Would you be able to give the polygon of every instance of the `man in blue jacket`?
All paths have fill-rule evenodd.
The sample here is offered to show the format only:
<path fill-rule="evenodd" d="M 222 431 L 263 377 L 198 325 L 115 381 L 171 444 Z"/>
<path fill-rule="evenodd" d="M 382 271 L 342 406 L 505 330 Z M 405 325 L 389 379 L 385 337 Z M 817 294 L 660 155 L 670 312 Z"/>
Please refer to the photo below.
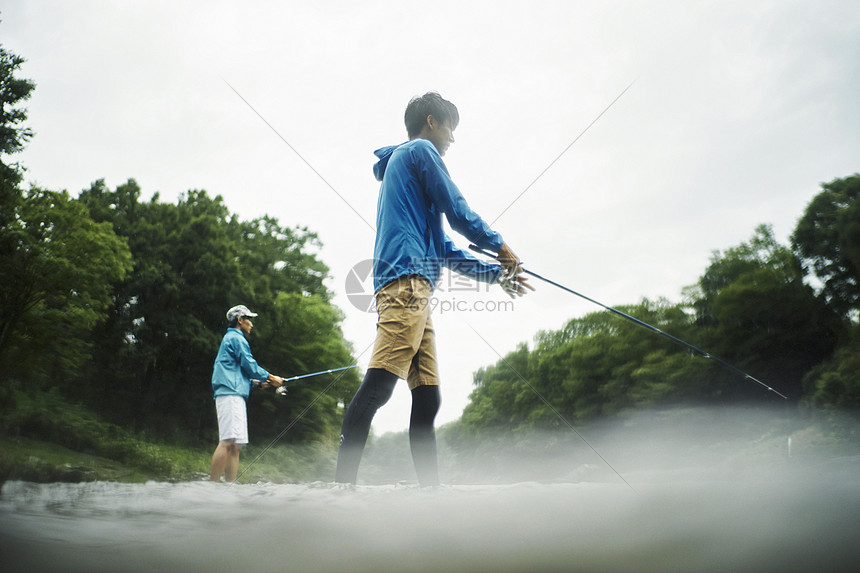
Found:
<path fill-rule="evenodd" d="M 439 484 L 434 423 L 440 402 L 434 334 L 430 313 L 430 298 L 443 266 L 470 277 L 488 283 L 499 282 L 510 296 L 519 296 L 532 288 L 520 274 L 520 261 L 498 233 L 473 212 L 452 180 L 442 159 L 453 140 L 453 132 L 459 121 L 458 108 L 432 91 L 410 101 L 404 114 L 409 142 L 375 151 L 379 160 L 374 166 L 374 174 L 381 183 L 377 213 L 377 233 L 374 251 L 374 287 L 378 314 L 377 331 L 373 354 L 363 382 L 348 406 L 342 425 L 336 475 L 336 482 L 354 483 L 373 417 L 378 409 L 388 401 L 399 378 L 406 379 L 412 395 L 412 407 L 409 433 L 412 456 L 421 487 Z M 443 230 L 443 215 L 453 229 L 480 247 L 497 253 L 500 265 L 486 263 L 457 248 Z"/>
<path fill-rule="evenodd" d="M 264 387 L 283 385 L 283 378 L 269 373 L 258 365 L 251 353 L 247 339 L 253 327 L 252 318 L 258 316 L 243 305 L 237 305 L 227 311 L 228 329 L 222 340 L 213 368 L 212 383 L 215 399 L 219 429 L 219 443 L 212 457 L 210 473 L 210 481 L 220 481 L 223 473 L 227 482 L 233 482 L 237 479 L 239 455 L 243 445 L 248 444 L 248 435 L 246 401 L 250 392 L 253 380 L 261 380 Z"/>

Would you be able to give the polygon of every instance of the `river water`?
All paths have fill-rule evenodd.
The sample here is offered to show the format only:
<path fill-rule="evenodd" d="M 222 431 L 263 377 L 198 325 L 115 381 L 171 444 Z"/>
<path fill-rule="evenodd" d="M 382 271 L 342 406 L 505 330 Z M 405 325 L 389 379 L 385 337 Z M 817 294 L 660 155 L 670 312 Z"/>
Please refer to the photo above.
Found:
<path fill-rule="evenodd" d="M 9 572 L 46 571 L 83 572 L 150 571 L 589 571 L 661 572 L 670 571 L 856 571 L 860 560 L 860 485 L 855 458 L 813 472 L 756 474 L 742 479 L 710 481 L 690 474 L 628 475 L 629 486 L 619 481 L 444 486 L 428 491 L 413 485 L 363 485 L 348 487 L 329 483 L 228 485 L 204 482 L 127 484 L 102 482 L 74 484 L 4 483 L 0 500 L 0 569 Z"/>
<path fill-rule="evenodd" d="M 443 487 L 423 490 L 415 485 L 406 435 L 376 439 L 362 463 L 358 487 L 325 482 L 217 484 L 206 481 L 133 484 L 105 482 L 37 484 L 10 480 L 0 488 L 0 572 L 143 572 L 162 571 L 251 572 L 524 572 L 541 571 L 602 572 L 860 572 L 860 458 L 850 436 L 860 435 L 860 423 L 840 424 L 846 437 L 833 449 L 833 429 L 808 427 L 778 412 L 691 409 L 643 412 L 607 428 L 503 440 L 487 445 L 439 445 Z M 253 461 L 244 458 L 239 469 L 253 475 Z"/>

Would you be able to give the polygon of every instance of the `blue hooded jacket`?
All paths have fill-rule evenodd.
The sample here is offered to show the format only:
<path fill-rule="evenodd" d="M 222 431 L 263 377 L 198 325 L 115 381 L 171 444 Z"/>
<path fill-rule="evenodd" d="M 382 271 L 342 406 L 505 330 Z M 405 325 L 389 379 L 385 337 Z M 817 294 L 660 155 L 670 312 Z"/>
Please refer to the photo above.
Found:
<path fill-rule="evenodd" d="M 223 338 L 213 366 L 212 385 L 215 397 L 226 395 L 238 395 L 247 399 L 251 389 L 251 379 L 253 378 L 265 381 L 269 375 L 268 371 L 260 367 L 252 356 L 249 344 L 239 328 L 228 328 Z"/>
<path fill-rule="evenodd" d="M 501 266 L 487 263 L 456 247 L 443 229 L 442 216 L 446 217 L 452 229 L 465 236 L 469 241 L 487 250 L 498 252 L 504 243 L 500 234 L 492 230 L 469 206 L 450 176 L 441 156 L 430 141 L 418 138 L 400 145 L 385 147 L 374 152 L 379 159 L 373 168 L 376 179 L 382 182 L 379 193 L 376 224 L 377 234 L 374 251 L 374 287 L 375 291 L 401 276 L 415 274 L 423 276 L 435 287 L 443 265 L 459 273 L 480 281 L 490 283 L 497 281 L 502 273 Z"/>

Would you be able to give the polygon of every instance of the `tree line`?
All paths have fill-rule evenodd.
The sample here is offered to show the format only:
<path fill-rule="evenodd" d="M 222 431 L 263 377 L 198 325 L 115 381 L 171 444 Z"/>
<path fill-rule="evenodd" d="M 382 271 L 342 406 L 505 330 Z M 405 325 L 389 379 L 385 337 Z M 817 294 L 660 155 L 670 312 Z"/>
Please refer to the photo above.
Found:
<path fill-rule="evenodd" d="M 1 430 L 36 435 L 50 425 L 35 408 L 23 407 L 45 393 L 85 407 L 100 417 L 149 438 L 182 443 L 211 442 L 217 431 L 210 381 L 214 357 L 226 327 L 225 310 L 236 304 L 245 304 L 259 314 L 251 342 L 255 357 L 268 370 L 286 376 L 354 364 L 353 351 L 341 332 L 342 313 L 333 304 L 325 282 L 330 272 L 316 254 L 322 245 L 317 235 L 305 228 L 286 228 L 269 215 L 245 221 L 229 211 L 220 196 L 212 197 L 202 190 L 190 190 L 173 203 L 162 202 L 157 194 L 145 202 L 134 179 L 111 189 L 100 179 L 74 197 L 67 192 L 22 186 L 23 167 L 7 160 L 33 135 L 23 124 L 27 112 L 21 105 L 35 88 L 32 82 L 14 77 L 23 60 L 0 48 L 0 153 L 0 214 L 0 274 L 4 286 L 0 295 L 0 394 Z M 286 398 L 267 392 L 254 392 L 249 402 L 249 428 L 257 439 L 268 439 L 289 426 L 285 441 L 331 440 L 340 425 L 343 402 L 349 400 L 359 381 L 355 370 L 321 378 L 320 384 L 336 383 L 324 394 L 318 384 L 290 387 Z"/>
<path fill-rule="evenodd" d="M 83 406 L 106 420 L 152 438 L 183 443 L 210 442 L 217 433 L 210 384 L 212 361 L 226 326 L 225 309 L 242 302 L 260 314 L 252 338 L 253 353 L 267 370 L 289 375 L 354 364 L 353 350 L 341 331 L 342 316 L 325 284 L 329 270 L 318 257 L 320 237 L 306 228 L 286 228 L 270 215 L 242 221 L 217 197 L 192 189 L 170 204 L 156 195 L 146 202 L 134 179 L 111 189 L 100 179 L 77 195 L 22 185 L 24 167 L 8 160 L 31 138 L 23 105 L 35 86 L 15 75 L 24 60 L 0 48 L 0 279 L 0 431 L 38 434 L 50 425 L 40 416 L 39 395 Z M 860 401 L 860 174 L 826 182 L 805 210 L 788 245 L 778 244 L 769 225 L 759 226 L 747 242 L 714 254 L 702 277 L 683 292 L 683 301 L 645 300 L 618 309 L 716 355 L 786 394 L 792 404 L 857 411 Z M 611 416 L 629 409 L 685 403 L 773 403 L 774 395 L 746 379 L 606 311 L 571 319 L 562 329 L 537 333 L 531 349 L 525 342 L 498 362 L 474 373 L 474 388 L 457 429 L 464 434 L 549 428 Z M 249 421 L 254 438 L 269 439 L 288 427 L 287 441 L 331 440 L 340 425 L 343 407 L 358 386 L 358 373 L 353 370 L 326 377 L 319 384 L 291 386 L 287 398 L 256 391 L 249 402 Z"/>
<path fill-rule="evenodd" d="M 858 413 L 860 404 L 860 173 L 823 184 L 800 218 L 787 247 L 775 240 L 771 226 L 759 225 L 749 240 L 723 252 L 715 251 L 703 275 L 683 292 L 682 303 L 648 299 L 618 309 L 713 354 L 788 396 L 789 403 L 815 409 L 843 409 Z M 566 422 L 583 423 L 636 408 L 687 404 L 773 404 L 783 401 L 764 387 L 610 312 L 602 311 L 571 319 L 562 329 L 537 333 L 532 349 L 524 343 L 495 364 L 474 373 L 474 388 L 457 430 L 467 435 L 561 427 Z"/>

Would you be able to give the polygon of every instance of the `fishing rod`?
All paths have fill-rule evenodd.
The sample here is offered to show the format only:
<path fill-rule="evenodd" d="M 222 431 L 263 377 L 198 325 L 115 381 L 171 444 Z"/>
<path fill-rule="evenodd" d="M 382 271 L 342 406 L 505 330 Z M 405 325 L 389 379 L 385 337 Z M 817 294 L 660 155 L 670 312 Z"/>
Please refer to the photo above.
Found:
<path fill-rule="evenodd" d="M 537 273 L 526 268 L 520 264 L 522 272 L 590 302 L 665 337 L 674 342 L 706 358 L 713 360 L 722 366 L 746 379 L 756 383 L 784 399 L 789 399 L 785 395 L 740 369 L 722 359 L 711 354 L 689 343 L 663 331 L 645 322 L 619 310 L 609 306 L 542 276 Z M 497 259 L 498 255 L 472 244 L 468 247 L 477 253 Z"/>
<path fill-rule="evenodd" d="M 286 383 L 292 381 L 310 377 L 342 371 L 358 367 L 358 364 L 342 367 L 305 374 L 283 379 L 283 384 L 274 391 L 282 396 L 287 394 L 287 390 Z M 256 388 L 262 385 L 262 381 L 257 380 L 253 380 L 252 383 Z"/>

